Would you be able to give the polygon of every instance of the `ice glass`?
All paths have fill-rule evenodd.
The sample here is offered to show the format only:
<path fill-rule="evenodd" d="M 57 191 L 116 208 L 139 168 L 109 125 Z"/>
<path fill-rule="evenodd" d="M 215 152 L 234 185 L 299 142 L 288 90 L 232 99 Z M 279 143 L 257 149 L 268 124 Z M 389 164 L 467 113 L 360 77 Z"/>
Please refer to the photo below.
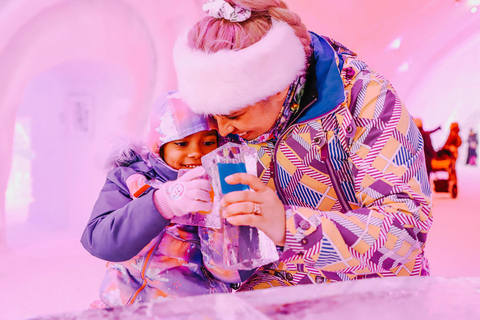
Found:
<path fill-rule="evenodd" d="M 256 228 L 247 226 L 234 226 L 221 217 L 221 207 L 219 213 L 222 228 L 223 238 L 223 268 L 240 270 L 251 269 L 276 261 L 279 257 L 275 245 L 272 240 L 261 231 Z M 253 148 L 243 145 L 231 143 L 227 143 L 202 158 L 202 165 L 204 166 L 212 181 L 212 186 L 216 197 L 218 197 L 217 204 L 225 194 L 235 191 L 249 190 L 248 185 L 238 184 L 232 185 L 225 182 L 225 177 L 238 172 L 244 172 L 256 175 L 256 169 L 257 151 Z"/>

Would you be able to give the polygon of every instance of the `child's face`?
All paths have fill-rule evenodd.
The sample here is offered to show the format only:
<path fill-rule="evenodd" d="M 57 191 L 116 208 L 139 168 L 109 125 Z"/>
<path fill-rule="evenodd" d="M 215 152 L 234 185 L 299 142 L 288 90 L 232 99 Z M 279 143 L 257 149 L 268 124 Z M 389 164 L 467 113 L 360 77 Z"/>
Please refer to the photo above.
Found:
<path fill-rule="evenodd" d="M 188 136 L 183 139 L 172 141 L 165 144 L 163 148 L 164 161 L 170 166 L 175 169 L 191 169 L 201 165 L 201 157 L 217 148 L 218 142 L 217 134 L 216 130 L 211 130 L 209 131 L 202 131 Z"/>

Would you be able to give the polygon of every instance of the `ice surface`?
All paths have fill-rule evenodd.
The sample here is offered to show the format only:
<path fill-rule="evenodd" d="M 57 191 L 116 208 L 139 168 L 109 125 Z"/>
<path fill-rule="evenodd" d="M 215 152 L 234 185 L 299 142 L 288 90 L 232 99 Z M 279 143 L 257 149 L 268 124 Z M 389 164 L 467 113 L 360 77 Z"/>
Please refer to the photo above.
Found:
<path fill-rule="evenodd" d="M 260 320 L 265 319 L 345 319 L 353 316 L 357 319 L 445 319 L 478 319 L 480 315 L 480 278 L 411 277 L 409 278 L 400 277 L 396 278 L 374 279 L 321 285 L 306 285 L 284 288 L 279 288 L 231 294 L 219 294 L 193 297 L 119 308 L 111 310 L 90 310 L 82 313 L 51 316 L 40 318 L 44 320 L 97 319 L 186 319 L 256 319 Z"/>

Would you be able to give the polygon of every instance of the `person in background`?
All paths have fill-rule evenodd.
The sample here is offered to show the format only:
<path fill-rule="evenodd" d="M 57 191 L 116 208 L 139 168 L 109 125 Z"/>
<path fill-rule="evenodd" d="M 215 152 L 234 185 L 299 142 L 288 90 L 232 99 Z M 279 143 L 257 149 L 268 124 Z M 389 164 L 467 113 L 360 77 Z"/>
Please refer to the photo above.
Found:
<path fill-rule="evenodd" d="M 468 142 L 468 151 L 466 163 L 467 165 L 476 166 L 477 153 L 476 148 L 477 150 L 478 141 L 477 134 L 472 130 L 474 129 L 470 129 L 470 131 L 467 142 Z"/>
<path fill-rule="evenodd" d="M 205 171 L 201 164 L 201 157 L 218 147 L 217 131 L 210 128 L 207 117 L 194 114 L 183 102 L 177 93 L 173 92 L 162 98 L 154 105 L 150 119 L 150 129 L 146 143 L 132 144 L 113 155 L 109 162 L 113 168 L 108 172 L 105 184 L 101 190 L 81 239 L 83 246 L 93 255 L 108 262 L 106 274 L 100 288 L 100 301 L 93 302 L 92 307 L 112 307 L 172 297 L 231 292 L 229 283 L 236 283 L 241 281 L 237 272 L 221 270 L 214 265 L 204 264 L 200 240 L 198 227 L 171 223 L 173 217 L 199 211 L 208 211 L 212 209 L 209 192 L 211 188 L 209 180 L 204 179 Z M 185 174 L 177 178 L 180 169 L 189 169 Z M 146 151 L 141 148 L 146 145 Z"/>
<path fill-rule="evenodd" d="M 446 141 L 444 145 L 439 151 L 440 154 L 444 151 L 448 151 L 449 152 L 452 159 L 455 160 L 458 158 L 458 149 L 461 145 L 462 144 L 462 140 L 459 134 L 460 129 L 458 124 L 457 122 L 453 122 L 450 126 L 450 131 Z"/>
<path fill-rule="evenodd" d="M 335 40 L 308 31 L 297 14 L 290 10 L 283 0 L 215 0 L 205 4 L 203 9 L 208 14 L 177 40 L 173 51 L 179 90 L 187 103 L 196 113 L 212 115 L 222 136 L 235 136 L 258 150 L 258 176 L 240 173 L 227 177 L 226 182 L 248 184 L 253 191 L 238 191 L 227 194 L 222 200 L 225 217 L 230 224 L 254 226 L 266 233 L 276 244 L 281 257 L 277 262 L 263 266 L 241 285 L 240 291 L 315 283 L 346 281 L 377 277 L 429 275 L 428 261 L 424 251 L 428 232 L 432 224 L 431 196 L 420 133 L 392 85 L 382 76 L 357 59 L 356 54 Z"/>
<path fill-rule="evenodd" d="M 431 131 L 425 131 L 423 127 L 423 123 L 421 119 L 417 118 L 414 118 L 414 121 L 420 132 L 424 142 L 424 149 L 426 165 L 427 173 L 429 177 L 432 170 L 432 159 L 436 157 L 436 152 L 432 144 L 431 138 L 430 135 L 435 132 L 441 129 L 441 127 L 440 126 L 435 129 Z"/>

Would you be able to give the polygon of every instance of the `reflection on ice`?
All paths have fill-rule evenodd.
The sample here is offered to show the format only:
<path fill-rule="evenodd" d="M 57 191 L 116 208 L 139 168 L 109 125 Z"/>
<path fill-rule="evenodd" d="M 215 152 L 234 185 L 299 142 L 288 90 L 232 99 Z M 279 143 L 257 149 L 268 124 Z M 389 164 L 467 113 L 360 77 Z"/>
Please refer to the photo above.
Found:
<path fill-rule="evenodd" d="M 220 294 L 192 297 L 107 310 L 90 310 L 77 314 L 67 314 L 41 318 L 42 320 L 53 319 L 59 320 L 82 319 L 220 319 L 242 320 L 247 319 L 344 319 L 354 317 L 358 319 L 417 319 L 478 319 L 480 315 L 480 308 L 477 303 L 480 299 L 480 278 L 410 277 L 397 277 L 399 278 L 372 279 L 321 285 L 304 285 L 230 294 Z"/>

